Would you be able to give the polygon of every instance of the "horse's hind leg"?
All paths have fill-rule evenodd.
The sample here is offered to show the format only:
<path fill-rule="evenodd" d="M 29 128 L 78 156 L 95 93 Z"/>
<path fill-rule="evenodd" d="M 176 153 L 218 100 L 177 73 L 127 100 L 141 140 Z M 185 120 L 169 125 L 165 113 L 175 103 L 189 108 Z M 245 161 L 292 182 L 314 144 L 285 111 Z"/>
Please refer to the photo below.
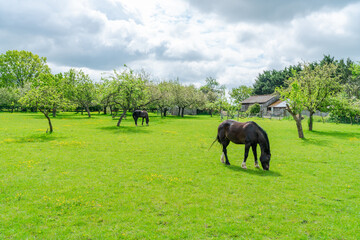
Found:
<path fill-rule="evenodd" d="M 142 126 L 144 122 L 144 118 L 142 118 Z"/>
<path fill-rule="evenodd" d="M 245 146 L 245 148 L 244 159 L 242 163 L 242 167 L 243 169 L 247 169 L 246 164 L 246 162 L 248 155 L 251 144 L 250 143 L 246 143 Z"/>
<path fill-rule="evenodd" d="M 260 168 L 258 163 L 257 156 L 257 144 L 253 144 L 252 147 L 252 149 L 255 161 L 255 166 L 256 168 Z"/>
<path fill-rule="evenodd" d="M 230 165 L 227 154 L 227 149 L 226 149 L 229 144 L 229 140 L 225 139 L 226 140 L 222 141 L 223 148 L 223 152 L 221 158 L 221 162 L 224 163 L 224 156 L 225 158 L 225 163 L 226 165 Z"/>

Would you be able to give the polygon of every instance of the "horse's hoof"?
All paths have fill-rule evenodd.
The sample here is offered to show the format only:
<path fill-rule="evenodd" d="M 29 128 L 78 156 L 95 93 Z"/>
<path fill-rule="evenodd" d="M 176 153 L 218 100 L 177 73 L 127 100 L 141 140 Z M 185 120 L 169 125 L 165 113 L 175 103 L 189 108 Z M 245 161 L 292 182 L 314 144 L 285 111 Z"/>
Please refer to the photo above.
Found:
<path fill-rule="evenodd" d="M 255 164 L 255 168 L 260 168 L 259 164 Z"/>
<path fill-rule="evenodd" d="M 241 167 L 244 169 L 247 169 L 246 164 L 247 163 L 242 163 Z"/>
<path fill-rule="evenodd" d="M 220 160 L 222 163 L 225 163 L 224 153 L 223 155 L 222 153 Z"/>

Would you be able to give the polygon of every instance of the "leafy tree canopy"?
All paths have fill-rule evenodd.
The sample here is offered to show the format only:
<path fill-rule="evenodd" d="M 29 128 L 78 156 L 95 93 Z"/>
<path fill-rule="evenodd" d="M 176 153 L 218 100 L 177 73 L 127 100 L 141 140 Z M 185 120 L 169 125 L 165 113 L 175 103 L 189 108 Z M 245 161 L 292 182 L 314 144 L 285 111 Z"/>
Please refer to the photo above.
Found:
<path fill-rule="evenodd" d="M 281 87 L 282 86 L 287 87 L 287 85 L 286 80 L 291 77 L 293 76 L 293 70 L 300 71 L 301 71 L 301 65 L 297 65 L 295 66 L 286 67 L 284 70 L 267 70 L 262 73 L 258 75 L 253 86 L 253 94 L 258 95 L 270 94 L 274 92 L 277 87 Z"/>
<path fill-rule="evenodd" d="M 229 93 L 230 96 L 233 100 L 235 104 L 239 106 L 240 105 L 242 101 L 251 96 L 253 89 L 252 87 L 248 87 L 248 86 L 243 85 L 236 88 L 231 89 L 231 90 Z"/>
<path fill-rule="evenodd" d="M 30 52 L 26 51 L 9 50 L 4 54 L 0 54 L 0 86 L 4 86 L 6 87 L 10 86 L 15 87 L 23 87 L 26 83 L 35 81 L 36 78 L 42 73 L 50 73 L 50 69 L 46 63 L 46 58 L 39 56 Z"/>

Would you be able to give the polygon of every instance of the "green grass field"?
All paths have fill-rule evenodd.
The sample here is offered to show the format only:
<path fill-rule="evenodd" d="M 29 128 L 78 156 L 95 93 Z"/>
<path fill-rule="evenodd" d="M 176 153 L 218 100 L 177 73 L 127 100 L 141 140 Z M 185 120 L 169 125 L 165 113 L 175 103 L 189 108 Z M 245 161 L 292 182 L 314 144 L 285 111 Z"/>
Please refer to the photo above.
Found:
<path fill-rule="evenodd" d="M 269 172 L 254 168 L 253 154 L 249 154 L 246 171 L 240 168 L 244 152 L 244 145 L 230 144 L 228 150 L 231 167 L 220 163 L 221 147 L 217 144 L 208 150 L 216 135 L 220 117 L 199 116 L 171 117 L 163 119 L 154 115 L 150 115 L 150 126 L 135 127 L 130 115 L 118 129 L 110 116 L 94 115 L 92 119 L 71 113 L 61 114 L 53 120 L 54 134 L 46 134 L 47 122 L 42 114 L 0 113 L 0 239 L 360 239 L 360 170 L 360 127 L 356 126 L 315 122 L 314 132 L 305 131 L 305 140 L 298 139 L 295 122 L 286 120 L 252 119 L 266 130 L 270 139 L 272 157 Z"/>

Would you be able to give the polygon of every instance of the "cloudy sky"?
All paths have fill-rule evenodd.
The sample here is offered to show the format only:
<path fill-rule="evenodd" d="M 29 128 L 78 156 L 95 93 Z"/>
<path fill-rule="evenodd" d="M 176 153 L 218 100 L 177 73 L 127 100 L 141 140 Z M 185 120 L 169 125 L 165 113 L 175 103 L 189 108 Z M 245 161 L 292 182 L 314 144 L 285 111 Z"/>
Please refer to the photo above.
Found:
<path fill-rule="evenodd" d="M 49 65 L 54 73 L 66 71 L 71 67 L 82 69 L 95 80 L 100 80 L 101 73 L 121 68 L 125 64 L 134 69 L 143 69 L 157 79 L 166 80 L 179 78 L 182 83 L 199 85 L 204 84 L 206 77 L 212 76 L 229 88 L 245 85 L 251 86 L 259 72 L 270 69 L 282 69 L 286 66 L 303 61 L 321 60 L 324 54 L 333 56 L 337 59 L 350 58 L 355 61 L 360 61 L 360 1 L 342 0 L 303 0 L 299 1 L 279 0 L 143 0 L 45 0 L 0 0 L 0 53 L 4 53 L 8 50 L 27 50 L 46 58 Z"/>

